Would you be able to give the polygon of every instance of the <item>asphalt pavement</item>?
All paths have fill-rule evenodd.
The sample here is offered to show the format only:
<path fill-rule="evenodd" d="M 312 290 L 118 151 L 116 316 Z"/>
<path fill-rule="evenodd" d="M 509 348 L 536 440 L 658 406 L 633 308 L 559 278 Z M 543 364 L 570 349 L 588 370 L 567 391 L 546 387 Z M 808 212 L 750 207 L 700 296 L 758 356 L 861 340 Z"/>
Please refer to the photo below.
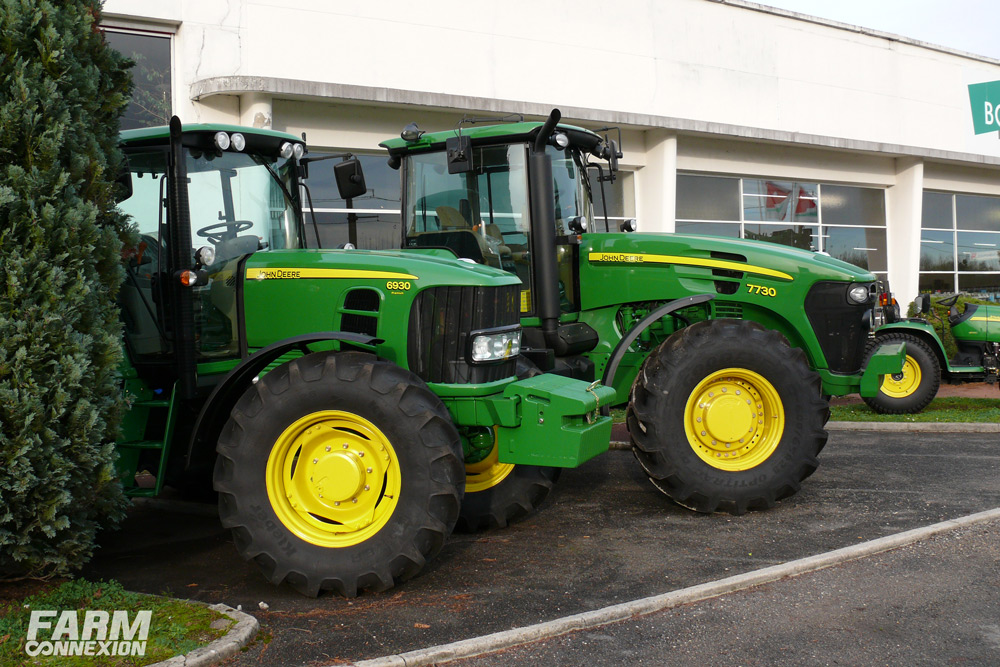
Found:
<path fill-rule="evenodd" d="M 390 657 L 547 622 L 654 596 L 660 596 L 1000 507 L 1000 441 L 997 434 L 832 431 L 818 471 L 804 482 L 802 490 L 773 509 L 741 516 L 699 515 L 672 504 L 650 485 L 628 451 L 613 451 L 563 474 L 552 497 L 531 517 L 507 529 L 469 535 L 455 534 L 420 576 L 393 590 L 349 600 L 330 596 L 307 600 L 288 588 L 272 586 L 238 556 L 210 507 L 151 503 L 134 507 L 122 530 L 102 537 L 102 548 L 84 576 L 116 579 L 129 589 L 241 606 L 261 621 L 261 637 L 226 665 L 308 665 L 337 664 L 389 657 L 388 664 L 429 664 Z M 967 526 L 892 551 L 610 625 L 604 625 L 457 663 L 476 665 L 560 664 L 942 664 L 1000 664 L 1000 593 L 997 589 L 1000 550 L 995 521 Z"/>

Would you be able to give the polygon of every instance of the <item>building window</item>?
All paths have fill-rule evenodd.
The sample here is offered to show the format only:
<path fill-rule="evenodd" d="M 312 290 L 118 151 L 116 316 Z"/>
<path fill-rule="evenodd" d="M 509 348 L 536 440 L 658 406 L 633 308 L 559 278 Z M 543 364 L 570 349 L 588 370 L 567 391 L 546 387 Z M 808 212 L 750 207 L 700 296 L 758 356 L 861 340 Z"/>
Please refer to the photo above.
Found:
<path fill-rule="evenodd" d="M 306 214 L 306 237 L 308 246 L 316 248 L 338 248 L 351 241 L 358 249 L 399 249 L 402 245 L 400 171 L 389 168 L 384 154 L 372 155 L 357 155 L 362 165 L 367 191 L 365 195 L 352 200 L 350 204 L 339 196 L 332 167 L 340 160 L 332 159 L 309 164 L 308 195 L 302 198 L 308 211 L 311 201 L 315 216 Z M 315 158 L 329 153 L 310 151 L 309 156 Z"/>
<path fill-rule="evenodd" d="M 920 271 L 919 288 L 921 292 L 962 292 L 974 294 L 980 298 L 996 301 L 1000 299 L 1000 197 L 981 196 L 925 191 L 922 204 Z"/>
<path fill-rule="evenodd" d="M 597 170 L 590 170 L 588 175 L 593 199 L 593 213 L 596 225 L 594 231 L 602 232 L 607 231 L 618 231 L 622 222 L 626 220 L 635 218 L 635 202 L 633 172 L 619 171 L 616 176 L 614 183 L 603 181 L 603 189 Z"/>
<path fill-rule="evenodd" d="M 679 174 L 677 182 L 676 229 L 677 233 L 706 234 L 766 241 L 825 253 L 878 274 L 885 274 L 887 270 L 884 190 L 809 182 L 683 174 Z"/>
<path fill-rule="evenodd" d="M 125 130 L 168 124 L 172 113 L 171 90 L 171 36 L 165 33 L 128 31 L 120 29 L 105 28 L 105 36 L 110 46 L 135 62 L 132 69 L 133 91 L 131 102 L 121 120 L 120 129 Z"/>

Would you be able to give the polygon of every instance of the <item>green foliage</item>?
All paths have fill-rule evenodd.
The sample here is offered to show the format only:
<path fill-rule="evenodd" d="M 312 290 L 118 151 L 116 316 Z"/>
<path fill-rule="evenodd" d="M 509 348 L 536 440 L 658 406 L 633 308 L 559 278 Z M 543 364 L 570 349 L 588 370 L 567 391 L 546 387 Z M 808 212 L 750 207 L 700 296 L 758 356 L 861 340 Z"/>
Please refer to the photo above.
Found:
<path fill-rule="evenodd" d="M 836 406 L 831 407 L 831 421 L 892 422 L 989 423 L 1000 423 L 1000 391 L 997 399 L 981 398 L 951 397 L 936 398 L 922 411 L 916 414 L 884 415 L 875 412 L 863 403 Z"/>
<path fill-rule="evenodd" d="M 224 634 L 232 623 L 226 616 L 203 606 L 166 598 L 150 596 L 126 591 L 118 582 L 92 582 L 85 580 L 72 580 L 21 600 L 0 601 L 0 665 L 17 665 L 110 666 L 129 666 L 150 664 L 192 651 L 211 642 Z M 116 657 L 28 657 L 23 650 L 32 609 L 62 611 L 127 611 L 129 619 L 133 619 L 136 611 L 148 610 L 152 611 L 145 656 Z M 226 621 L 225 628 L 216 629 L 209 626 L 220 618 Z M 81 629 L 83 615 L 78 613 Z"/>
<path fill-rule="evenodd" d="M 114 182 L 121 159 L 117 146 L 118 119 L 127 104 L 130 86 L 125 60 L 108 48 L 98 27 L 100 16 L 99 0 L 0 0 L 0 577 L 60 575 L 89 559 L 98 527 L 119 520 L 125 505 L 113 466 L 115 440 L 123 406 L 115 377 L 120 359 L 120 325 L 114 300 L 121 280 L 120 247 L 128 225 L 114 207 Z"/>
<path fill-rule="evenodd" d="M 925 319 L 933 326 L 944 346 L 948 359 L 954 358 L 957 352 L 957 348 L 948 319 L 950 307 L 939 304 L 939 297 L 931 296 L 931 312 L 919 315 L 915 301 L 908 305 L 907 317 L 921 317 Z M 997 305 L 993 302 L 986 301 L 966 296 L 960 295 L 955 305 L 962 313 L 965 308 L 964 304 Z"/>

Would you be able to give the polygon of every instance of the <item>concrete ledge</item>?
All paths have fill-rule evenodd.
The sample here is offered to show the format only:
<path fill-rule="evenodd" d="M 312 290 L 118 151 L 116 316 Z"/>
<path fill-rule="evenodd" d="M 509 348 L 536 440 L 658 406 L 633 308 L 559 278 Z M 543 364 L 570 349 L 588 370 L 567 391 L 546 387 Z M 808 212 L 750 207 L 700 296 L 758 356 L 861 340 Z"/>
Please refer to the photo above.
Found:
<path fill-rule="evenodd" d="M 209 667 L 234 656 L 251 641 L 259 629 L 259 622 L 253 616 L 234 609 L 224 604 L 216 604 L 206 606 L 227 616 L 235 622 L 226 635 L 208 644 L 185 655 L 173 657 L 169 659 L 155 663 L 149 667 Z M 189 604 L 205 604 L 188 600 Z"/>
<path fill-rule="evenodd" d="M 854 422 L 839 421 L 837 422 L 828 422 L 825 428 L 829 431 L 875 431 L 898 432 L 949 433 L 1000 433 L 1000 423 L 956 423 L 922 422 Z"/>

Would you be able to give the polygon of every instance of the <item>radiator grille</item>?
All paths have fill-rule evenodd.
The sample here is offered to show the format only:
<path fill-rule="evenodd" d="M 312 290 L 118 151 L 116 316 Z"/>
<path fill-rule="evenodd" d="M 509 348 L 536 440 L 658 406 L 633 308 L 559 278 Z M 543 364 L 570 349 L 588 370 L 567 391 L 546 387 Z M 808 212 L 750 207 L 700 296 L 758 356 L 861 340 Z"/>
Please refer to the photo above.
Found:
<path fill-rule="evenodd" d="M 450 383 L 481 383 L 494 381 L 515 375 L 515 360 L 485 365 L 470 365 L 466 358 L 470 332 L 518 324 L 520 297 L 518 285 L 496 287 L 476 287 L 448 286 L 431 288 L 423 291 L 416 298 L 411 309 L 408 333 L 408 361 L 410 369 L 427 382 Z"/>

